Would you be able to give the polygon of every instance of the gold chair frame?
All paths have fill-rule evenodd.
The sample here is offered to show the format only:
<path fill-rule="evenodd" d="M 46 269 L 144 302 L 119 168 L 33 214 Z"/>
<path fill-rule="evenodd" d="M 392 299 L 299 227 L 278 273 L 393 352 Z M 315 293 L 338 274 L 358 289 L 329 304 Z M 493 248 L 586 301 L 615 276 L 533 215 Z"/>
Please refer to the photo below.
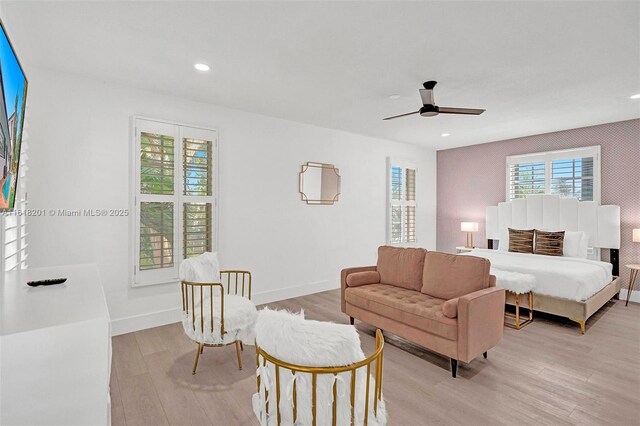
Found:
<path fill-rule="evenodd" d="M 280 399 L 280 368 L 289 370 L 294 377 L 296 373 L 310 373 L 312 377 L 312 403 L 311 403 L 313 426 L 316 426 L 316 391 L 317 375 L 336 375 L 340 373 L 351 372 L 350 388 L 351 420 L 351 425 L 355 424 L 355 406 L 356 370 L 360 368 L 366 368 L 366 383 L 364 403 L 364 426 L 368 424 L 370 386 L 372 364 L 375 362 L 374 413 L 377 417 L 377 409 L 382 397 L 382 373 L 384 342 L 384 337 L 381 330 L 376 329 L 376 351 L 366 359 L 350 365 L 339 367 L 311 367 L 292 364 L 278 359 L 270 355 L 256 344 L 256 365 L 258 369 L 262 360 L 262 366 L 266 368 L 267 362 L 274 364 L 275 374 L 276 404 L 277 424 L 281 426 Z M 337 381 L 333 381 L 332 425 L 336 426 L 337 418 Z M 293 382 L 293 420 L 295 425 L 297 420 L 297 395 L 296 382 Z M 269 416 L 269 404 L 268 400 L 269 390 L 265 387 L 265 411 Z M 257 388 L 259 394 L 261 383 L 260 376 L 257 376 Z"/>
<path fill-rule="evenodd" d="M 214 287 L 218 287 L 220 296 L 220 334 L 221 340 L 226 333 L 224 326 L 224 302 L 225 290 L 227 295 L 239 295 L 247 298 L 251 301 L 252 283 L 252 279 L 251 272 L 243 270 L 224 270 L 220 272 L 220 282 L 216 283 L 200 283 L 185 281 L 181 281 L 182 299 L 182 309 L 183 313 L 192 319 L 191 324 L 195 333 L 199 329 L 201 335 L 207 331 L 213 334 L 214 328 Z M 220 347 L 235 344 L 238 366 L 242 371 L 242 364 L 240 352 L 243 351 L 243 346 L 241 341 L 237 340 L 233 342 L 225 344 L 212 344 L 196 341 L 197 346 L 195 359 L 192 374 L 195 375 L 200 355 L 203 353 L 204 347 Z M 210 323 L 205 325 L 204 316 L 203 299 L 207 288 L 211 302 L 210 305 Z M 196 325 L 195 309 L 196 296 L 200 299 L 200 323 Z"/>

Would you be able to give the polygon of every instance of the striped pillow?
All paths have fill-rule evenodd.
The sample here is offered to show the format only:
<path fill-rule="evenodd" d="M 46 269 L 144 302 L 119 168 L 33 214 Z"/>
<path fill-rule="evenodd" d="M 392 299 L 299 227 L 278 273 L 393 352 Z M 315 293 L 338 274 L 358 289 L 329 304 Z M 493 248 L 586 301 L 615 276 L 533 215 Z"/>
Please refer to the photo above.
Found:
<path fill-rule="evenodd" d="M 509 252 L 528 253 L 534 253 L 534 235 L 535 231 L 534 229 L 528 230 L 522 230 L 509 228 Z"/>
<path fill-rule="evenodd" d="M 535 254 L 554 256 L 563 256 L 564 237 L 565 231 L 551 232 L 536 230 L 535 233 Z"/>

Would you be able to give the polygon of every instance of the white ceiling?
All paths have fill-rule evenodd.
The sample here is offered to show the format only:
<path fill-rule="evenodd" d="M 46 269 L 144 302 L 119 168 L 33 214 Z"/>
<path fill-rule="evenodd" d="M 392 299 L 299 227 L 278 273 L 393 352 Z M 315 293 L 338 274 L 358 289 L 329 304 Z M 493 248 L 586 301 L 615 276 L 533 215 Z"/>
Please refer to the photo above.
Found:
<path fill-rule="evenodd" d="M 1 13 L 25 68 L 35 65 L 84 75 L 238 109 L 321 126 L 442 149 L 640 117 L 640 101 L 628 97 L 640 91 L 640 2 L 279 2 L 2 2 Z M 488 110 L 481 116 L 410 117 L 382 122 L 385 116 L 417 110 L 421 104 L 418 91 L 423 81 L 437 80 L 436 103 L 442 106 L 479 107 Z M 194 72 L 194 62 L 206 62 L 213 67 L 208 75 Z M 391 94 L 402 95 L 397 101 L 388 99 Z M 447 139 L 439 135 L 444 132 L 452 133 Z"/>

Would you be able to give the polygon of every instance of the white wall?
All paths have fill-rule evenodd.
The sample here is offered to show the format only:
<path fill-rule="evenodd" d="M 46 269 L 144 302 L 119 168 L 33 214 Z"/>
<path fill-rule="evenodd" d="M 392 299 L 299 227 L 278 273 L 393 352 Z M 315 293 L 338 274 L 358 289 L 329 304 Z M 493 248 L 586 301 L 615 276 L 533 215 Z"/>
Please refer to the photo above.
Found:
<path fill-rule="evenodd" d="M 29 200 L 31 209 L 130 208 L 129 164 L 131 116 L 138 115 L 218 128 L 220 133 L 220 223 L 219 250 L 222 268 L 248 268 L 254 275 L 254 301 L 261 303 L 338 287 L 340 268 L 375 263 L 377 246 L 385 243 L 386 156 L 410 159 L 419 166 L 418 194 L 419 198 L 418 229 L 419 246 L 435 249 L 435 152 L 423 148 L 247 113 L 32 67 L 28 69 L 30 83 L 27 117 L 29 124 Z M 57 217 L 31 217 L 29 236 L 29 267 L 83 263 L 98 263 L 116 333 L 176 320 L 180 298 L 176 284 L 134 288 L 130 287 L 129 255 L 129 220 L 125 218 Z M 309 206 L 301 201 L 298 191 L 298 173 L 302 164 L 308 161 L 334 163 L 342 175 L 342 196 L 335 206 Z"/>

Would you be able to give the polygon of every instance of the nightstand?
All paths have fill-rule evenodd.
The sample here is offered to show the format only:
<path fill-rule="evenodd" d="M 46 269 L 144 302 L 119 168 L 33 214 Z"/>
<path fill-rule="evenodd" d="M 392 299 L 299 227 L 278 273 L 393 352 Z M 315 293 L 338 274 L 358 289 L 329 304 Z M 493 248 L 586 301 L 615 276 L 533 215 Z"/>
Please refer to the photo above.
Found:
<path fill-rule="evenodd" d="M 636 277 L 637 279 L 638 272 L 640 269 L 640 264 L 630 264 L 625 266 L 630 269 L 630 277 L 628 287 L 627 299 L 626 300 L 625 306 L 628 306 L 628 303 L 632 292 L 634 288 Z"/>
<path fill-rule="evenodd" d="M 456 248 L 456 252 L 457 254 L 470 252 L 474 249 L 462 246 L 457 246 Z"/>

